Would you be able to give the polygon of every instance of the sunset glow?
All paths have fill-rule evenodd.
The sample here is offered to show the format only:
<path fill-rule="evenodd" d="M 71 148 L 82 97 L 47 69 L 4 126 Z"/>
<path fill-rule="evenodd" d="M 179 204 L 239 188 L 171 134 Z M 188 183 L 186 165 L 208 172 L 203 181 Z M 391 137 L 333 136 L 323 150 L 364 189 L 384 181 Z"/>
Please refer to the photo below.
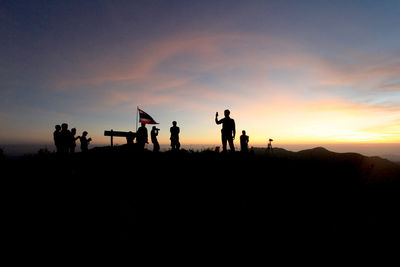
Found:
<path fill-rule="evenodd" d="M 2 126 L 0 144 L 19 143 L 52 143 L 53 126 L 65 122 L 81 131 L 86 130 L 98 145 L 108 143 L 109 139 L 103 136 L 104 130 L 135 130 L 136 106 L 142 108 L 160 123 L 159 143 L 169 145 L 169 128 L 174 119 L 181 128 L 181 142 L 189 144 L 214 144 L 220 142 L 220 126 L 215 125 L 214 114 L 229 108 L 237 126 L 237 142 L 242 130 L 246 130 L 253 145 L 264 144 L 269 137 L 282 144 L 311 143 L 400 143 L 400 1 L 238 1 L 174 1 L 90 2 L 58 1 L 50 5 L 46 2 L 36 1 L 20 4 L 7 0 L 0 10 L 2 44 L 0 54 L 0 122 Z"/>

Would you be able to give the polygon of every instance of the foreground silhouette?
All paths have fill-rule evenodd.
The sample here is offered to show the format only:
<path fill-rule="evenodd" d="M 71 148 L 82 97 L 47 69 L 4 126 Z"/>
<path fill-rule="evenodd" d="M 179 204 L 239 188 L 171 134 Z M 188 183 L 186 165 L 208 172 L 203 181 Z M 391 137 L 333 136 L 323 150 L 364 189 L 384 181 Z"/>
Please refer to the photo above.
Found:
<path fill-rule="evenodd" d="M 88 151 L 88 147 L 89 143 L 93 140 L 91 138 L 87 138 L 88 133 L 89 132 L 85 131 L 81 134 L 83 135 L 79 137 L 81 145 L 81 150 L 82 152 L 86 152 Z"/>
<path fill-rule="evenodd" d="M 67 154 L 69 151 L 70 147 L 70 143 L 71 137 L 70 139 L 71 134 L 68 128 L 68 124 L 67 123 L 63 123 L 61 126 L 61 130 L 59 134 L 59 138 L 60 150 L 62 154 Z"/>
<path fill-rule="evenodd" d="M 170 137 L 171 143 L 171 149 L 174 150 L 178 150 L 180 149 L 180 145 L 179 138 L 180 129 L 177 125 L 177 122 L 175 121 L 172 122 L 173 126 L 170 129 L 170 133 L 171 133 Z"/>
<path fill-rule="evenodd" d="M 80 136 L 76 137 L 75 138 L 76 132 L 76 128 L 72 128 L 70 134 L 69 147 L 70 153 L 75 153 L 76 144 L 76 140 L 80 139 Z"/>
<path fill-rule="evenodd" d="M 151 140 L 153 144 L 153 152 L 159 152 L 160 148 L 160 146 L 157 139 L 158 133 L 160 129 L 156 128 L 156 126 L 154 126 L 152 127 L 151 136 Z"/>
<path fill-rule="evenodd" d="M 249 136 L 246 135 L 246 131 L 244 130 L 243 129 L 242 134 L 240 137 L 240 142 L 241 152 L 245 152 L 244 153 L 248 152 L 248 146 L 249 140 Z"/>
<path fill-rule="evenodd" d="M 56 152 L 59 153 L 61 153 L 62 148 L 61 139 L 61 134 L 60 136 L 61 130 L 61 126 L 59 125 L 55 125 L 55 131 L 53 133 L 54 144 L 56 148 Z"/>
<path fill-rule="evenodd" d="M 148 132 L 145 123 L 141 123 L 141 127 L 138 128 L 136 135 L 136 139 L 138 147 L 142 150 L 144 150 L 145 144 L 148 144 Z"/>
<path fill-rule="evenodd" d="M 3 172 L 12 174 L 15 179 L 5 179 L 7 205 L 17 212 L 11 218 L 19 222 L 15 226 L 18 230 L 12 232 L 19 241 L 19 235 L 28 240 L 39 240 L 53 244 L 71 246 L 84 240 L 93 244 L 126 242 L 143 245 L 156 243 L 168 247 L 171 241 L 192 245 L 234 244 L 238 246 L 268 242 L 272 247 L 295 242 L 313 241 L 320 245 L 322 241 L 343 243 L 349 236 L 366 241 L 374 237 L 393 237 L 399 229 L 400 221 L 398 210 L 400 166 L 383 159 L 351 153 L 334 153 L 321 148 L 295 152 L 274 148 L 274 155 L 266 153 L 266 148 L 254 149 L 254 153 L 216 153 L 212 151 L 190 152 L 185 150 L 154 153 L 147 150 L 139 152 L 136 144 L 114 147 L 93 148 L 85 153 L 77 153 L 57 158 L 55 154 L 42 154 L 17 160 L 11 160 L 3 164 Z M 234 168 L 225 168 L 221 166 L 234 166 Z"/>
<path fill-rule="evenodd" d="M 55 125 L 55 130 L 53 133 L 53 138 L 57 153 L 60 154 L 66 155 L 70 153 L 75 153 L 76 144 L 76 140 L 80 139 L 81 147 L 81 151 L 84 152 L 88 151 L 88 146 L 92 139 L 86 137 L 88 133 L 85 130 L 82 134 L 82 136 L 76 136 L 76 128 L 72 128 L 71 131 L 68 128 L 68 123 L 64 123 L 61 125 Z"/>
<path fill-rule="evenodd" d="M 220 120 L 218 120 L 218 112 L 216 112 L 215 119 L 216 124 L 222 124 L 221 135 L 223 150 L 223 152 L 227 152 L 227 143 L 229 143 L 230 149 L 231 152 L 235 152 L 235 149 L 233 141 L 235 138 L 236 132 L 235 121 L 231 118 L 230 117 L 230 112 L 228 109 L 224 111 L 224 118 Z"/>

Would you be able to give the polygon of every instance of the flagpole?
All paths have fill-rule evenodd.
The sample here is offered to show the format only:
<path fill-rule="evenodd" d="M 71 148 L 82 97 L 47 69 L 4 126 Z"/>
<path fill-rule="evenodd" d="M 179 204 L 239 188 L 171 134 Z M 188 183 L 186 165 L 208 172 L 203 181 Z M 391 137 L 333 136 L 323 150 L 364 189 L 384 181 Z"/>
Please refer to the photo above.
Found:
<path fill-rule="evenodd" d="M 138 113 L 138 107 L 137 105 L 137 109 L 136 122 L 136 131 L 137 133 L 138 125 L 138 118 L 139 114 Z"/>

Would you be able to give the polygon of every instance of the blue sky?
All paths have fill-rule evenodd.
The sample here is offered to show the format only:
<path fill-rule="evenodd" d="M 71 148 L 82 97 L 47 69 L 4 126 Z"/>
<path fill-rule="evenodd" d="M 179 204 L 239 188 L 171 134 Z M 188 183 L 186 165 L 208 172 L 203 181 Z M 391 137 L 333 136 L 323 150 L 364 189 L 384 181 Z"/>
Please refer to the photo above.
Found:
<path fill-rule="evenodd" d="M 173 119 L 181 126 L 183 143 L 219 143 L 219 128 L 213 121 L 215 112 L 230 108 L 240 130 L 246 129 L 254 143 L 263 143 L 269 136 L 284 143 L 363 142 L 400 142 L 400 1 L 151 1 L 0 1 L 0 122 L 3 126 L 0 135 L 0 143 L 37 143 L 50 142 L 54 125 L 66 122 L 80 131 L 87 130 L 96 142 L 103 143 L 109 140 L 101 135 L 105 129 L 132 130 L 135 125 L 136 106 L 139 106 L 161 123 L 160 143 L 169 143 L 168 130 Z"/>

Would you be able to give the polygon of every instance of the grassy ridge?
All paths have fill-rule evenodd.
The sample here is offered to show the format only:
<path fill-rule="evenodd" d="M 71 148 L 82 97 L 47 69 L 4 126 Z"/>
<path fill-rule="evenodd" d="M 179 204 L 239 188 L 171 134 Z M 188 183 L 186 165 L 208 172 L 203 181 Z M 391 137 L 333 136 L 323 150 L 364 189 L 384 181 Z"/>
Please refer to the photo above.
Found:
<path fill-rule="evenodd" d="M 397 211 L 400 168 L 391 162 L 378 158 L 371 158 L 351 153 L 341 154 L 328 151 L 322 148 L 302 151 L 296 153 L 276 148 L 272 154 L 258 149 L 248 154 L 224 154 L 211 151 L 194 152 L 189 151 L 154 153 L 148 151 L 140 152 L 131 147 L 122 146 L 117 148 L 106 147 L 94 149 L 86 153 L 64 156 L 46 153 L 17 160 L 1 161 L 7 175 L 4 181 L 10 221 L 17 235 L 56 242 L 63 240 L 67 243 L 82 240 L 95 243 L 103 241 L 126 242 L 166 242 L 173 239 L 188 242 L 195 240 L 207 242 L 211 240 L 251 242 L 258 240 L 274 241 L 311 239 L 326 240 L 338 240 L 346 237 L 369 238 L 397 234 L 400 221 Z"/>

